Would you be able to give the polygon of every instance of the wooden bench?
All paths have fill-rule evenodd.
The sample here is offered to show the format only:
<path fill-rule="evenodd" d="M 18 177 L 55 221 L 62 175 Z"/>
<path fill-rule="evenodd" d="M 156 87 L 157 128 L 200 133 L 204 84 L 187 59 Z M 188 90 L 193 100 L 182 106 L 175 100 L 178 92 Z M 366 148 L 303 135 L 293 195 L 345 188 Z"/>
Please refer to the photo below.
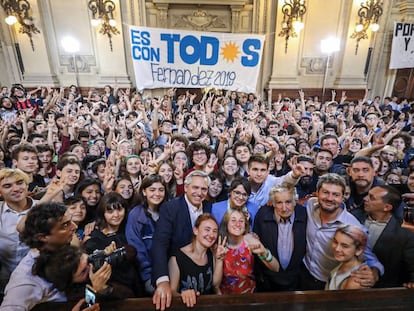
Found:
<path fill-rule="evenodd" d="M 390 289 L 374 289 L 339 291 L 320 291 L 260 293 L 248 295 L 207 295 L 198 298 L 195 308 L 197 310 L 214 311 L 218 310 L 235 311 L 240 311 L 293 310 L 394 310 L 409 310 L 414 308 L 414 290 L 402 288 L 394 288 Z M 138 298 L 136 299 L 128 299 L 120 301 L 104 302 L 100 304 L 102 311 L 121 311 L 144 310 L 156 310 L 150 298 Z M 71 310 L 75 303 L 45 303 L 37 306 L 34 311 L 56 311 Z M 173 303 L 169 311 L 180 310 L 190 310 L 182 304 L 179 298 L 174 298 Z"/>

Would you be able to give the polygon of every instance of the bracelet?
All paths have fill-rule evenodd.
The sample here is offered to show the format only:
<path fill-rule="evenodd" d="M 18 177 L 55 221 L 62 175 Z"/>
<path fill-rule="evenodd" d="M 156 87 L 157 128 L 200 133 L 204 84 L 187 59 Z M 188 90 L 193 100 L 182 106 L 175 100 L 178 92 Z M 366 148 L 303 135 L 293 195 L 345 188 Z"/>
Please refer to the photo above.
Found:
<path fill-rule="evenodd" d="M 267 255 L 265 259 L 266 262 L 271 262 L 273 258 L 273 256 L 269 249 L 267 249 Z"/>
<path fill-rule="evenodd" d="M 273 256 L 269 249 L 267 249 L 266 255 L 259 255 L 258 257 L 262 260 L 267 262 L 271 262 L 273 258 Z"/>

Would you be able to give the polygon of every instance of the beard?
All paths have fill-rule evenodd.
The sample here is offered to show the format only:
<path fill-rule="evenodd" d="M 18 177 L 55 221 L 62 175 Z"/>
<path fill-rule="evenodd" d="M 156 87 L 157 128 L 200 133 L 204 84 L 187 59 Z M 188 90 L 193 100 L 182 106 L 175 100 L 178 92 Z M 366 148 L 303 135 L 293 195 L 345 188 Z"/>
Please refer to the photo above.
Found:
<path fill-rule="evenodd" d="M 319 203 L 319 208 L 325 212 L 326 213 L 332 214 L 336 212 L 340 207 L 340 205 L 336 206 L 338 205 L 332 204 L 326 205 L 320 202 Z"/>
<path fill-rule="evenodd" d="M 356 186 L 360 187 L 364 187 L 364 188 L 369 186 L 370 184 L 371 183 L 367 180 L 363 179 L 357 179 L 359 180 L 355 180 L 354 182 Z"/>
<path fill-rule="evenodd" d="M 300 178 L 299 182 L 298 182 L 300 186 L 306 187 L 311 185 L 312 181 L 312 177 L 310 176 L 304 176 Z"/>

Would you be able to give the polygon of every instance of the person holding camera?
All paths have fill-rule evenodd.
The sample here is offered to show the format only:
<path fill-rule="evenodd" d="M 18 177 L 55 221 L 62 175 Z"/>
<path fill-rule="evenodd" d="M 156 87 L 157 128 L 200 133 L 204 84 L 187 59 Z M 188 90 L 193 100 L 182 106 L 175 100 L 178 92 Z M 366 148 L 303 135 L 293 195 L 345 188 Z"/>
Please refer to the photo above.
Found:
<path fill-rule="evenodd" d="M 81 311 L 95 311 L 100 310 L 100 305 L 95 301 L 99 301 L 101 297 L 111 294 L 112 288 L 106 284 L 110 277 L 112 272 L 111 266 L 108 262 L 104 262 L 98 270 L 94 272 L 95 268 L 91 262 L 90 257 L 79 248 L 74 246 L 67 245 L 62 247 L 57 251 L 41 250 L 33 266 L 33 274 L 36 275 L 49 282 L 54 286 L 53 290 L 57 290 L 68 295 L 72 290 L 74 283 L 85 283 L 89 281 L 91 285 L 87 287 L 91 291 L 95 298 L 93 303 L 86 301 L 87 308 Z M 78 311 L 85 302 L 82 298 L 76 306 L 71 311 Z M 105 251 L 109 253 L 115 248 L 108 247 Z"/>
<path fill-rule="evenodd" d="M 76 224 L 72 222 L 70 215 L 66 214 L 66 207 L 62 204 L 54 202 L 40 204 L 30 210 L 24 223 L 24 227 L 20 233 L 20 241 L 24 243 L 31 248 L 27 255 L 23 258 L 11 275 L 10 279 L 5 289 L 5 295 L 2 303 L 0 307 L 0 311 L 11 311 L 30 310 L 39 303 L 46 302 L 66 302 L 67 298 L 64 292 L 58 290 L 52 283 L 37 275 L 33 274 L 32 269 L 40 251 L 47 251 L 53 253 L 59 250 L 62 246 L 69 245 L 76 229 Z M 78 304 L 76 309 L 72 309 L 76 311 L 81 307 Z M 88 311 L 97 309 L 85 309 Z"/>
<path fill-rule="evenodd" d="M 112 267 L 113 273 L 108 283 L 114 288 L 115 296 L 119 299 L 143 296 L 142 282 L 139 277 L 137 268 L 135 266 L 135 260 L 136 252 L 133 246 L 128 245 L 125 233 L 125 227 L 127 219 L 126 210 L 127 203 L 119 193 L 111 192 L 104 195 L 101 200 L 96 211 L 96 222 L 97 228 L 91 233 L 90 237 L 84 245 L 85 249 L 88 254 L 92 254 L 90 257 L 93 262 L 94 270 L 100 267 L 105 261 L 110 263 Z M 113 242 L 119 248 L 115 250 L 107 258 L 102 251 Z"/>

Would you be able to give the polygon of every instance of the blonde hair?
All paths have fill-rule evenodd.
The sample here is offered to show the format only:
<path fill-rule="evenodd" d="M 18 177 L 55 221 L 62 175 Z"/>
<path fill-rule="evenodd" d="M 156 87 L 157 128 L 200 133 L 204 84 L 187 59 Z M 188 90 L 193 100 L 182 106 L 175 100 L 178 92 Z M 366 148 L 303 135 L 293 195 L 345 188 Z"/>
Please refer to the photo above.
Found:
<path fill-rule="evenodd" d="M 0 170 L 0 182 L 6 178 L 14 177 L 16 182 L 17 181 L 23 180 L 27 186 L 30 182 L 29 176 L 21 170 L 20 169 L 4 168 Z"/>
<path fill-rule="evenodd" d="M 383 152 L 391 152 L 395 154 L 396 156 L 397 154 L 397 150 L 394 146 L 388 145 L 384 146 L 381 150 L 380 153 Z"/>

